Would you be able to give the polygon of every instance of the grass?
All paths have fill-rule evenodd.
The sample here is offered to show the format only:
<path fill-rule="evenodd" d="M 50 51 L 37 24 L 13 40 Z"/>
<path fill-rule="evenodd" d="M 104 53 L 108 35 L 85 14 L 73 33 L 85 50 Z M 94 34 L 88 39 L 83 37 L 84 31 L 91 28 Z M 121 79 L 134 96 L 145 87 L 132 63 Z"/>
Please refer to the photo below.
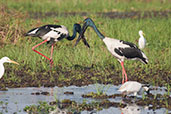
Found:
<path fill-rule="evenodd" d="M 7 56 L 13 60 L 14 60 L 21 64 L 19 66 L 11 64 L 5 64 L 6 71 L 3 78 L 0 81 L 0 88 L 9 87 L 21 87 L 20 85 L 28 86 L 28 82 L 33 82 L 32 86 L 38 85 L 39 86 L 45 85 L 49 87 L 51 83 L 57 84 L 59 83 L 63 86 L 67 86 L 73 82 L 78 82 L 82 84 L 81 82 L 102 83 L 108 84 L 109 83 L 116 84 L 114 79 L 119 79 L 118 85 L 121 81 L 121 67 L 119 63 L 108 51 L 104 44 L 95 33 L 92 28 L 87 29 L 85 35 L 91 47 L 90 49 L 86 48 L 81 41 L 76 48 L 75 46 L 74 48 L 75 40 L 70 42 L 65 39 L 55 44 L 53 57 L 54 61 L 54 67 L 50 73 L 49 61 L 32 51 L 32 47 L 43 41 L 38 38 L 24 37 L 23 34 L 35 27 L 47 24 L 53 24 L 66 25 L 72 35 L 73 24 L 83 21 L 85 17 L 77 15 L 75 16 L 57 16 L 53 17 L 47 16 L 44 13 L 49 12 L 61 13 L 76 12 L 87 12 L 89 17 L 93 19 L 99 30 L 106 36 L 132 42 L 136 44 L 139 37 L 138 32 L 141 28 L 146 35 L 145 37 L 148 44 L 144 50 L 143 50 L 149 59 L 149 64 L 145 65 L 140 62 L 134 61 L 125 61 L 125 66 L 129 79 L 149 83 L 158 86 L 160 84 L 167 87 L 169 96 L 170 92 L 171 74 L 170 67 L 171 69 L 171 45 L 170 47 L 171 40 L 170 35 L 171 37 L 171 16 L 168 12 L 169 17 L 165 16 L 146 18 L 139 18 L 135 17 L 131 18 L 114 18 L 114 19 L 98 17 L 95 13 L 100 12 L 122 12 L 141 11 L 142 16 L 144 11 L 170 11 L 171 7 L 170 0 L 107 0 L 104 4 L 104 0 L 61 0 L 0 0 L 0 57 Z M 34 112 L 39 112 L 43 111 L 48 113 L 48 111 L 53 109 L 56 107 L 50 106 L 44 102 L 40 102 L 40 106 L 28 106 L 23 110 L 27 111 L 31 110 Z M 48 56 L 50 55 L 50 46 L 42 45 L 36 49 Z M 28 15 L 36 15 L 40 12 L 44 14 L 44 17 L 32 18 Z M 103 87 L 97 87 L 97 93 L 100 94 L 107 89 Z M 162 101 L 167 108 L 169 106 L 167 99 Z M 90 106 L 101 106 L 98 104 L 93 104 Z M 7 104 L 1 103 L 1 105 L 6 107 Z M 87 105 L 85 103 L 80 109 Z M 66 72 L 70 72 L 69 76 Z M 144 101 L 149 100 L 145 98 Z"/>
<path fill-rule="evenodd" d="M 153 19 L 133 20 L 129 19 L 121 20 L 117 20 L 105 19 L 101 18 L 97 19 L 95 18 L 96 23 L 103 23 L 99 25 L 97 24 L 98 28 L 107 36 L 112 37 L 123 40 L 132 42 L 137 44 L 136 40 L 139 38 L 138 34 L 138 30 L 142 29 L 146 35 L 146 39 L 149 44 L 144 50 L 145 53 L 149 59 L 149 66 L 143 65 L 139 62 L 130 61 L 126 61 L 126 68 L 131 68 L 137 65 L 142 65 L 140 66 L 148 69 L 151 68 L 159 67 L 163 69 L 169 70 L 171 66 L 170 59 L 170 52 L 169 48 L 170 44 L 170 37 L 168 37 L 170 33 L 169 29 L 170 25 L 170 19 Z M 90 49 L 86 48 L 81 42 L 77 47 L 74 47 L 75 40 L 70 42 L 64 39 L 60 42 L 57 42 L 54 49 L 54 65 L 57 66 L 67 67 L 71 67 L 76 64 L 84 66 L 91 66 L 93 63 L 100 67 L 111 67 L 113 64 L 115 68 L 119 67 L 119 63 L 108 51 L 106 47 L 103 43 L 98 37 L 92 29 L 88 29 L 85 34 L 89 43 L 91 47 Z M 40 40 L 42 39 L 19 36 L 22 41 L 19 41 L 15 44 L 8 44 L 1 48 L 1 56 L 8 56 L 23 64 L 19 65 L 23 68 L 23 65 L 29 65 L 32 70 L 41 69 L 49 69 L 48 61 L 31 50 L 32 47 L 42 41 Z M 50 46 L 45 45 L 41 45 L 41 46 L 35 49 L 41 50 L 41 52 L 48 56 L 49 54 Z M 73 24 L 77 18 L 73 17 L 66 19 L 68 21 L 62 24 L 69 25 L 68 28 L 71 32 L 72 28 L 72 24 L 69 23 L 69 20 L 73 20 Z M 83 20 L 82 18 L 78 20 Z M 30 28 L 32 27 L 27 27 Z"/>
<path fill-rule="evenodd" d="M 32 28 L 42 25 L 49 24 L 59 24 L 67 26 L 72 35 L 73 24 L 84 20 L 84 18 L 80 16 L 68 16 L 67 18 L 62 16 L 51 17 L 35 19 L 29 17 L 28 12 L 73 12 L 87 12 L 128 11 L 149 11 L 156 10 L 154 11 L 166 10 L 170 10 L 169 0 L 149 0 L 148 3 L 141 0 L 137 1 L 136 0 L 130 1 L 129 0 L 113 2 L 112 0 L 108 0 L 105 4 L 101 0 L 97 1 L 87 0 L 80 1 L 74 0 L 69 1 L 53 0 L 45 1 L 47 0 L 39 0 L 30 2 L 29 0 L 24 1 L 20 0 L 2 0 L 0 7 L 1 8 L 0 13 L 0 43 L 2 48 L 0 48 L 0 57 L 7 56 L 12 59 L 20 63 L 20 66 L 12 65 L 4 65 L 16 70 L 16 71 L 25 68 L 28 70 L 26 72 L 34 76 L 35 72 L 50 71 L 49 63 L 46 59 L 37 54 L 31 50 L 33 46 L 41 42 L 42 40 L 37 38 L 25 37 L 22 35 Z M 150 70 L 153 69 L 153 73 L 152 76 L 155 75 L 158 70 L 166 71 L 170 73 L 171 64 L 171 54 L 170 45 L 171 41 L 170 36 L 171 32 L 170 30 L 171 22 L 171 18 L 164 17 L 162 18 L 139 18 L 112 19 L 99 17 L 92 13 L 89 17 L 93 19 L 95 23 L 101 32 L 106 36 L 132 42 L 136 44 L 139 37 L 138 32 L 140 29 L 144 31 L 146 39 L 149 45 L 143 50 L 149 59 L 149 64 L 145 65 L 139 62 L 131 61 L 125 61 L 125 66 L 127 71 L 132 75 L 142 75 L 141 70 L 145 71 L 146 74 L 150 74 Z M 79 43 L 78 47 L 74 47 L 75 40 L 70 42 L 65 39 L 55 44 L 53 57 L 54 61 L 54 66 L 56 66 L 53 71 L 59 70 L 58 68 L 78 70 L 79 69 L 75 69 L 75 64 L 84 67 L 90 67 L 94 64 L 94 70 L 100 71 L 100 74 L 106 75 L 111 73 L 105 70 L 108 69 L 113 69 L 113 72 L 119 71 L 121 75 L 121 67 L 119 63 L 108 51 L 105 45 L 98 37 L 93 30 L 94 29 L 89 28 L 85 34 L 89 43 L 91 47 L 90 49 L 86 48 L 83 43 Z M 42 45 L 36 49 L 41 51 L 44 54 L 48 56 L 49 54 L 50 46 Z M 60 75 L 59 79 L 64 80 L 65 79 L 64 75 Z M 138 72 L 133 72 L 136 67 L 140 68 Z M 14 76 L 9 79 L 15 81 Z M 169 80 L 170 76 L 167 76 L 168 80 Z M 104 79 L 107 80 L 107 75 Z M 82 78 L 81 74 L 79 78 Z M 93 80 L 97 80 L 97 76 L 96 78 Z"/>
<path fill-rule="evenodd" d="M 114 0 L 116 1 L 110 0 L 105 0 L 107 1 L 99 0 L 81 0 L 83 1 L 75 0 L 69 0 L 71 1 L 65 0 L 31 0 L 33 1 L 27 0 L 23 0 L 25 1 L 19 0 L 2 0 L 1 2 L 11 8 L 19 10 L 23 12 L 27 11 L 32 12 L 97 12 L 120 11 L 136 11 L 141 10 L 145 11 L 150 10 L 168 10 L 171 8 L 170 4 L 171 2 L 168 0 L 145 0 L 147 1 L 141 0 Z"/>
<path fill-rule="evenodd" d="M 30 113 L 30 111 L 33 113 L 42 113 L 43 114 L 48 113 L 53 110 L 55 110 L 55 107 L 54 106 L 50 106 L 47 102 L 39 102 L 39 106 L 34 105 L 28 106 L 26 106 L 23 110 L 26 112 Z"/>

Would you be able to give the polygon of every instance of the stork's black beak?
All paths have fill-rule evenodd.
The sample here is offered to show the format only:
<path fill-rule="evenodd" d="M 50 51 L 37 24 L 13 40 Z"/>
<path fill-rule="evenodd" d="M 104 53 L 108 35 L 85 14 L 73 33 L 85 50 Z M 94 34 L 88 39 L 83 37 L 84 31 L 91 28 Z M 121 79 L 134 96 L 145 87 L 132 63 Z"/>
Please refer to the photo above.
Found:
<path fill-rule="evenodd" d="M 28 33 L 24 33 L 23 36 L 29 36 Z"/>
<path fill-rule="evenodd" d="M 89 49 L 90 47 L 90 46 L 85 38 L 84 34 L 82 37 L 82 40 L 85 46 L 86 45 Z"/>
<path fill-rule="evenodd" d="M 88 45 L 86 46 L 90 47 L 86 40 L 84 36 L 84 34 L 88 26 L 87 26 L 86 22 L 85 22 L 80 33 L 75 45 L 76 46 L 81 39 L 82 38 L 85 45 Z"/>

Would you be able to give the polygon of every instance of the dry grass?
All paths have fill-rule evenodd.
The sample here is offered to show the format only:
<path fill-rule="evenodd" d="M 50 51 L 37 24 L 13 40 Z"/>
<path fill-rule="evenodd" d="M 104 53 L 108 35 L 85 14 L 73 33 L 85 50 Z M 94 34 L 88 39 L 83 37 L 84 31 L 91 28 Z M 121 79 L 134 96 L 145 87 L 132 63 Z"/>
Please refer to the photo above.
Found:
<path fill-rule="evenodd" d="M 23 26 L 19 26 L 25 22 L 26 16 L 22 13 L 18 11 L 14 10 L 11 10 L 9 9 L 5 6 L 1 6 L 0 9 L 0 23 L 1 21 L 0 26 L 0 43 L 3 44 L 10 42 L 14 44 L 18 43 L 17 42 L 20 38 L 24 32 L 24 30 Z"/>

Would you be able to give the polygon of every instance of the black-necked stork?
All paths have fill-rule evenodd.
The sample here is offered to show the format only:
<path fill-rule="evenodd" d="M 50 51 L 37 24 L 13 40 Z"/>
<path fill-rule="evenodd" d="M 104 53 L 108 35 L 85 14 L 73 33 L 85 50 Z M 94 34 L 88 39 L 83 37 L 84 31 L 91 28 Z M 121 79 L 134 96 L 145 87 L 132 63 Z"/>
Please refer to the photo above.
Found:
<path fill-rule="evenodd" d="M 80 24 L 76 24 L 78 23 L 74 24 L 73 29 L 73 35 L 71 36 L 70 37 L 69 32 L 67 28 L 63 25 L 46 25 L 32 29 L 25 34 L 25 36 L 39 37 L 40 38 L 45 41 L 40 43 L 33 47 L 32 46 L 32 50 L 49 60 L 52 67 L 53 62 L 52 58 L 53 52 L 54 43 L 63 39 L 63 38 L 67 38 L 66 39 L 71 41 L 72 40 L 76 37 L 76 33 L 78 32 L 79 33 L 81 32 L 81 28 Z M 46 56 L 39 52 L 40 51 L 35 50 L 35 48 L 45 43 L 46 42 L 51 44 L 51 54 L 50 58 Z M 89 44 L 87 42 L 85 38 L 83 38 L 83 41 L 86 46 L 89 47 Z"/>
<path fill-rule="evenodd" d="M 138 42 L 139 46 L 140 50 L 141 49 L 145 48 L 146 42 L 146 40 L 143 35 L 145 35 L 141 29 L 139 32 L 140 37 Z"/>
<path fill-rule="evenodd" d="M 7 62 L 8 63 L 13 63 L 18 65 L 20 64 L 16 62 L 12 60 L 11 61 L 8 57 L 4 57 L 0 59 L 0 79 L 1 79 L 5 71 L 4 65 L 3 64 Z"/>
<path fill-rule="evenodd" d="M 131 60 L 137 59 L 146 64 L 148 63 L 148 59 L 144 53 L 139 49 L 138 48 L 135 44 L 121 40 L 111 38 L 107 37 L 104 36 L 97 28 L 94 23 L 92 19 L 88 18 L 84 20 L 84 24 L 82 28 L 82 30 L 76 42 L 75 47 L 80 40 L 82 36 L 85 32 L 88 27 L 88 26 L 92 27 L 97 34 L 103 41 L 107 47 L 107 48 L 112 55 L 117 58 L 117 60 L 121 63 L 122 69 L 122 77 L 123 75 L 122 83 L 124 83 L 124 74 L 125 76 L 125 81 L 127 81 L 127 76 L 124 66 L 124 59 L 133 59 Z"/>

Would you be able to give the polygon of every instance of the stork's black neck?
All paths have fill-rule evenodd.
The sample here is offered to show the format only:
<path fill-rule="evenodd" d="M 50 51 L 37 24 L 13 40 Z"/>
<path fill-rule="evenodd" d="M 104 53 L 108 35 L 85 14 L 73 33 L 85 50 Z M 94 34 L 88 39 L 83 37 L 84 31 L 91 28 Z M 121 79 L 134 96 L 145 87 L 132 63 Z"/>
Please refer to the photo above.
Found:
<path fill-rule="evenodd" d="M 87 25 L 87 26 L 91 26 L 93 28 L 96 33 L 100 38 L 101 39 L 103 40 L 105 37 L 97 28 L 92 19 L 88 18 L 86 19 L 85 20 L 85 21 Z"/>
<path fill-rule="evenodd" d="M 73 35 L 71 36 L 69 36 L 68 35 L 67 40 L 73 40 L 76 36 L 76 30 L 74 29 L 73 31 Z"/>
<path fill-rule="evenodd" d="M 103 40 L 105 38 L 103 34 L 98 30 L 95 24 L 92 26 L 94 30 L 96 33 L 100 38 L 101 39 Z"/>
<path fill-rule="evenodd" d="M 81 26 L 78 24 L 74 24 L 73 29 L 73 35 L 72 36 L 68 36 L 67 39 L 68 40 L 73 40 L 76 36 L 77 32 L 80 32 L 81 30 Z"/>

